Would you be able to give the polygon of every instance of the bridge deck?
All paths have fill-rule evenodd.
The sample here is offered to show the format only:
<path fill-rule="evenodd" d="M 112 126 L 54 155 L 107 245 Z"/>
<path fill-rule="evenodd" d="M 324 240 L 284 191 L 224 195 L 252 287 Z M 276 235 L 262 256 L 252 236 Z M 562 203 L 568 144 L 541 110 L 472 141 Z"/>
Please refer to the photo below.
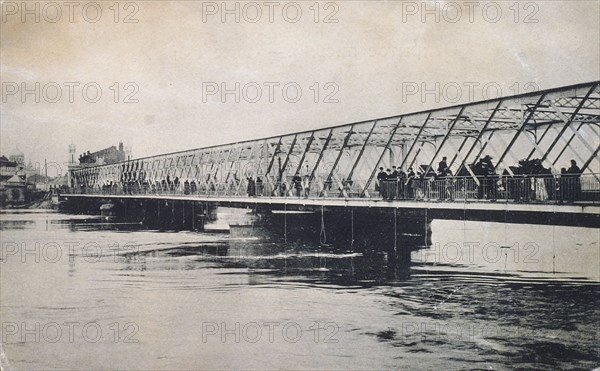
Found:
<path fill-rule="evenodd" d="M 449 202 L 435 201 L 386 200 L 371 198 L 367 199 L 345 198 L 304 198 L 282 197 L 230 197 L 187 195 L 109 195 L 87 194 L 64 194 L 60 197 L 70 198 L 75 197 L 105 199 L 137 199 L 160 200 L 173 200 L 217 203 L 223 205 L 251 206 L 256 205 L 288 206 L 292 208 L 305 207 L 309 209 L 324 207 L 352 207 L 356 208 L 407 209 L 447 211 L 460 211 L 464 210 L 496 212 L 500 211 L 538 213 L 552 213 L 571 214 L 600 215 L 600 204 L 594 203 L 556 204 L 532 203 L 526 204 L 509 202 L 473 201 L 466 201 L 457 200 Z"/>

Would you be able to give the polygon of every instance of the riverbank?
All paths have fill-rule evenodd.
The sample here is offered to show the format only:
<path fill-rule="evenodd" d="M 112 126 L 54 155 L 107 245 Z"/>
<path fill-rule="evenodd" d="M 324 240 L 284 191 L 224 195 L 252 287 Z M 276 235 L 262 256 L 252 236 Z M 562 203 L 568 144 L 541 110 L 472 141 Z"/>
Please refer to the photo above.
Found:
<path fill-rule="evenodd" d="M 54 205 L 52 201 L 51 195 L 48 193 L 41 198 L 24 204 L 16 205 L 9 204 L 7 205 L 0 205 L 0 210 L 4 210 L 27 209 L 53 209 Z"/>

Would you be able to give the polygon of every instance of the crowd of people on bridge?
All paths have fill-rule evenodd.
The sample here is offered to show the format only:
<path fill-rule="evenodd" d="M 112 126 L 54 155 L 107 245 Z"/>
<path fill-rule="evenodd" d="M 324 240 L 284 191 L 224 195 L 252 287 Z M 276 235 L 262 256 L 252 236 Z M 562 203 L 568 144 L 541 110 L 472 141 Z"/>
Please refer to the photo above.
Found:
<path fill-rule="evenodd" d="M 500 196 L 504 199 L 513 199 L 518 202 L 555 200 L 559 202 L 572 202 L 581 198 L 581 178 L 582 172 L 575 160 L 571 160 L 571 166 L 567 169 L 562 167 L 560 175 L 554 175 L 550 169 L 544 168 L 540 159 L 526 160 L 519 161 L 519 166 L 507 168 L 502 176 L 496 174 L 492 156 L 486 155 L 474 164 L 462 166 L 456 176 L 452 172 L 447 163 L 447 157 L 443 157 L 435 171 L 432 166 L 421 165 L 416 172 L 411 166 L 406 172 L 399 167 L 393 166 L 391 170 L 380 167 L 377 176 L 376 189 L 382 198 L 389 201 L 401 199 L 428 200 L 434 199 L 452 201 L 458 193 L 465 199 L 470 198 L 471 193 L 475 198 L 496 201 Z"/>
<path fill-rule="evenodd" d="M 297 171 L 291 179 L 290 185 L 282 179 L 276 182 L 271 190 L 267 190 L 261 177 L 254 178 L 252 177 L 247 177 L 247 187 L 246 192 L 249 197 L 259 197 L 264 196 L 281 197 L 292 196 L 308 198 L 310 194 L 312 181 L 308 175 L 301 177 Z"/>
<path fill-rule="evenodd" d="M 416 168 L 410 167 L 405 171 L 399 166 L 394 166 L 390 169 L 379 168 L 375 181 L 375 190 L 385 200 L 431 200 L 478 199 L 494 201 L 498 199 L 512 199 L 518 202 L 524 202 L 554 200 L 560 203 L 580 200 L 582 195 L 581 177 L 582 172 L 575 160 L 571 160 L 571 167 L 561 169 L 560 174 L 553 174 L 551 170 L 544 167 L 541 159 L 523 160 L 516 166 L 511 166 L 501 175 L 497 174 L 491 156 L 487 155 L 476 162 L 458 168 L 457 174 L 453 173 L 448 164 L 447 157 L 443 157 L 436 167 L 429 165 L 421 165 Z M 282 174 L 273 182 L 265 181 L 260 177 L 247 176 L 244 183 L 234 175 L 223 182 L 214 182 L 209 178 L 203 182 L 187 179 L 182 181 L 177 177 L 172 178 L 168 175 L 160 181 L 150 182 L 142 175 L 122 175 L 120 182 L 107 181 L 99 186 L 94 177 L 80 177 L 75 180 L 71 178 L 71 187 L 83 193 L 124 194 L 128 195 L 143 194 L 155 194 L 214 195 L 220 193 L 230 195 L 245 191 L 239 189 L 244 185 L 247 197 L 296 197 L 301 198 L 330 196 L 339 197 L 364 196 L 363 189 L 356 189 L 352 192 L 354 182 L 350 179 L 334 179 L 330 177 L 316 181 L 313 177 L 296 172 L 293 176 L 287 177 Z"/>

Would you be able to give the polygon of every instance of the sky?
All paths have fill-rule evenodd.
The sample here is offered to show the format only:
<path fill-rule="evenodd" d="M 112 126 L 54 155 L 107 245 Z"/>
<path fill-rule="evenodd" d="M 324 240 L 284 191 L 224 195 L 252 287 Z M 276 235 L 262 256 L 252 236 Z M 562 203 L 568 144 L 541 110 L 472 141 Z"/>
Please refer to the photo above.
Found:
<path fill-rule="evenodd" d="M 236 2 L 166 1 L 28 2 L 25 10 L 20 1 L 2 1 L 0 31 L 2 99 L 0 118 L 0 152 L 7 156 L 18 148 L 33 163 L 66 163 L 69 143 L 76 144 L 78 154 L 125 142 L 134 158 L 378 118 L 541 89 L 600 80 L 600 1 L 507 1 L 485 2 L 440 1 Z"/>

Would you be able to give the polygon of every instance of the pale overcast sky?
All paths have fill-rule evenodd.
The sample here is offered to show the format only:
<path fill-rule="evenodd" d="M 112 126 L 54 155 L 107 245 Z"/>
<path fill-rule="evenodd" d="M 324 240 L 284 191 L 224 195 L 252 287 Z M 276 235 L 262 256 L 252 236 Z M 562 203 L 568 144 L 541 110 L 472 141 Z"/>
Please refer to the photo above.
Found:
<path fill-rule="evenodd" d="M 543 1 L 529 2 L 499 1 L 490 6 L 476 2 L 439 2 L 439 23 L 432 12 L 422 23 L 422 6 L 433 9 L 433 2 L 370 1 L 251 3 L 228 1 L 229 10 L 239 6 L 239 24 L 231 13 L 222 21 L 222 2 L 162 1 L 120 2 L 118 15 L 113 1 L 97 1 L 102 12 L 99 16 L 95 5 L 80 1 L 73 9 L 62 3 L 29 2 L 33 14 L 24 13 L 20 2 L 3 1 L 0 38 L 3 99 L 1 115 L 1 153 L 8 156 L 17 146 L 31 161 L 66 161 L 69 142 L 76 144 L 78 153 L 98 150 L 124 141 L 137 157 L 321 127 L 456 104 L 453 90 L 449 89 L 440 97 L 403 94 L 403 87 L 461 87 L 460 103 L 494 97 L 497 85 L 505 96 L 537 87 L 543 89 L 600 79 L 600 14 L 598 1 Z M 233 90 L 237 81 L 244 90 L 238 104 L 233 94 L 203 96 L 203 88 L 226 85 Z M 294 86 L 303 89 L 297 103 L 286 102 L 281 87 L 290 82 L 287 99 L 295 98 Z M 21 96 L 22 85 L 33 90 L 37 81 L 41 88 L 38 104 L 34 94 Z M 96 86 L 103 92 L 97 104 L 85 101 L 82 86 L 90 83 L 85 99 L 93 100 Z M 255 98 L 257 84 L 263 91 L 256 104 L 246 101 Z M 137 103 L 123 103 L 129 93 Z M 338 103 L 323 102 L 329 94 Z M 56 99 L 56 85 L 61 88 L 62 96 Z M 269 82 L 275 94 L 269 102 Z M 69 100 L 70 82 L 75 95 Z M 39 22 L 35 22 L 37 3 Z M 481 89 L 487 84 L 487 96 Z M 474 86 L 472 97 L 468 86 Z"/>

